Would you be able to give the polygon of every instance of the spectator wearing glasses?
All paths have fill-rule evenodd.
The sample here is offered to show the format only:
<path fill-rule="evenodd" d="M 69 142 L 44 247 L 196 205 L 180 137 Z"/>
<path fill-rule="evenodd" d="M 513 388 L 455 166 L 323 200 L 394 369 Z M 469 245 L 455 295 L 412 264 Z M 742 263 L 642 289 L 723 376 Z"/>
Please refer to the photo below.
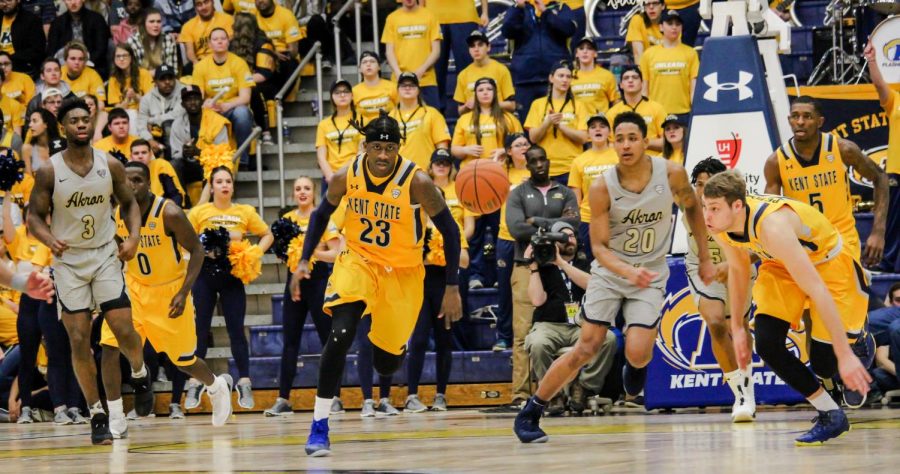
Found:
<path fill-rule="evenodd" d="M 35 85 L 31 77 L 24 73 L 17 72 L 13 70 L 13 64 L 12 55 L 5 51 L 0 51 L 0 73 L 2 73 L 2 79 L 0 79 L 0 92 L 4 96 L 19 103 L 24 110 L 35 93 Z"/>
<path fill-rule="evenodd" d="M 135 60 L 133 51 L 126 45 L 122 45 L 115 48 L 114 57 L 114 65 L 107 86 L 108 109 L 119 107 L 127 110 L 132 118 L 136 118 L 141 98 L 153 88 L 153 80 L 151 75 L 146 69 L 140 68 Z"/>
<path fill-rule="evenodd" d="M 332 85 L 330 93 L 331 101 L 334 110 L 330 117 L 324 118 L 317 127 L 316 140 L 317 161 L 323 175 L 322 194 L 326 192 L 334 173 L 355 157 L 360 151 L 360 145 L 364 137 L 354 126 L 353 122 L 357 121 L 357 114 L 354 104 L 351 84 L 345 80 L 339 80 Z"/>
<path fill-rule="evenodd" d="M 421 96 L 425 103 L 441 111 L 444 98 L 440 96 L 434 66 L 441 53 L 441 28 L 431 11 L 418 5 L 417 0 L 402 0 L 402 5 L 387 17 L 381 41 L 386 47 L 386 57 L 392 70 L 392 80 L 398 81 L 402 73 L 413 73 L 417 78 Z M 428 166 L 430 152 L 421 159 L 420 166 L 424 169 Z"/>
<path fill-rule="evenodd" d="M 631 48 L 635 63 L 639 64 L 643 53 L 650 47 L 660 44 L 662 40 L 661 21 L 661 16 L 665 7 L 665 2 L 661 0 L 646 0 L 643 4 L 643 10 L 639 15 L 635 15 L 630 19 L 625 38 L 626 42 Z"/>

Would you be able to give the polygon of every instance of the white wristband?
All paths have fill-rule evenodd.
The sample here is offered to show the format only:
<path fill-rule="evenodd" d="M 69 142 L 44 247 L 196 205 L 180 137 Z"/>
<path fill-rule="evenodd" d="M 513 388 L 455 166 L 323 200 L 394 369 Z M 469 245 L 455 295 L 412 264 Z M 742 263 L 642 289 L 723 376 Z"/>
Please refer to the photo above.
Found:
<path fill-rule="evenodd" d="M 25 292 L 27 288 L 27 283 L 29 276 L 27 273 L 17 273 L 12 276 L 10 286 L 13 289 L 20 292 Z"/>

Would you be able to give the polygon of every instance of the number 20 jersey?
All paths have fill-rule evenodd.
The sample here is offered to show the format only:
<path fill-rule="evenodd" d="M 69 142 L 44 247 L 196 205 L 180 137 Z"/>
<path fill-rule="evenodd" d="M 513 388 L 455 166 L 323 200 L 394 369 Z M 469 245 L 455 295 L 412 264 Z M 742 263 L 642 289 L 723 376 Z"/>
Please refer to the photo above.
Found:
<path fill-rule="evenodd" d="M 346 200 L 345 233 L 347 247 L 368 261 L 388 267 L 402 268 L 423 265 L 423 249 L 425 228 L 423 212 L 419 204 L 413 204 L 410 190 L 414 175 L 420 168 L 410 160 L 399 158 L 391 174 L 383 179 L 375 177 L 368 171 L 364 154 L 360 154 L 348 164 Z"/>
<path fill-rule="evenodd" d="M 153 196 L 154 200 L 146 214 L 141 216 L 140 241 L 135 258 L 128 261 L 126 273 L 129 278 L 129 282 L 133 281 L 146 286 L 156 286 L 183 279 L 186 273 L 187 264 L 175 239 L 171 236 L 167 235 L 164 220 L 164 210 L 166 206 L 175 204 L 160 196 Z M 118 235 L 124 239 L 129 234 L 121 215 L 120 207 L 116 219 Z"/>

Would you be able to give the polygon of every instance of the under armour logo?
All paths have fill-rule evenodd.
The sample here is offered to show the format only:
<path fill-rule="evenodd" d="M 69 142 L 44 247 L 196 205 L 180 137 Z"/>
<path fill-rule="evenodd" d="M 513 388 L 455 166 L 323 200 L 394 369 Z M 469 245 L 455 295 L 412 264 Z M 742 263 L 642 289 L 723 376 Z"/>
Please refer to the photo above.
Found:
<path fill-rule="evenodd" d="M 703 94 L 703 98 L 708 101 L 714 102 L 718 102 L 718 92 L 722 90 L 737 90 L 739 94 L 738 100 L 742 101 L 753 97 L 753 93 L 752 89 L 746 86 L 753 80 L 753 74 L 742 70 L 740 70 L 737 83 L 718 83 L 718 72 L 711 73 L 704 76 L 703 81 L 710 88 Z"/>
<path fill-rule="evenodd" d="M 357 190 L 359 189 L 359 185 L 355 184 L 351 184 L 353 185 L 350 185 L 351 190 Z"/>
<path fill-rule="evenodd" d="M 381 140 L 389 140 L 390 138 L 391 137 L 387 134 L 381 134 L 380 137 Z"/>
<path fill-rule="evenodd" d="M 56 139 L 52 141 L 52 147 L 54 148 L 58 148 L 62 147 L 62 141 L 58 139 Z"/>

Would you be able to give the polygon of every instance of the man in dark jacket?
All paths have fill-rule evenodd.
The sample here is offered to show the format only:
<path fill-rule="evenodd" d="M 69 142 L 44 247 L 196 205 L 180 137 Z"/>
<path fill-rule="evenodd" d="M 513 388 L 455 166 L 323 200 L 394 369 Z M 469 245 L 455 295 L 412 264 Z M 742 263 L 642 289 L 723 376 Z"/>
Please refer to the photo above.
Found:
<path fill-rule="evenodd" d="M 0 50 L 6 51 L 11 54 L 14 71 L 28 74 L 35 78 L 40 65 L 45 55 L 46 42 L 43 31 L 41 20 L 31 13 L 20 8 L 20 0 L 0 0 L 0 9 L 3 15 L 3 25 L 0 34 Z"/>
<path fill-rule="evenodd" d="M 108 79 L 108 48 L 110 37 L 110 30 L 103 16 L 84 7 L 84 0 L 65 0 L 68 11 L 54 20 L 50 27 L 47 51 L 49 55 L 54 56 L 72 40 L 79 40 L 87 46 L 89 53 L 91 65 L 104 79 Z"/>
<path fill-rule="evenodd" d="M 575 33 L 577 29 L 576 20 L 571 9 L 566 5 L 555 0 L 535 0 L 533 5 L 523 0 L 516 0 L 516 4 L 508 9 L 502 28 L 502 33 L 507 39 L 515 42 L 515 48 L 510 66 L 511 73 L 516 92 L 516 102 L 521 107 L 520 116 L 525 117 L 533 100 L 548 93 L 549 76 L 553 65 L 564 59 L 571 59 L 566 43 Z"/>

